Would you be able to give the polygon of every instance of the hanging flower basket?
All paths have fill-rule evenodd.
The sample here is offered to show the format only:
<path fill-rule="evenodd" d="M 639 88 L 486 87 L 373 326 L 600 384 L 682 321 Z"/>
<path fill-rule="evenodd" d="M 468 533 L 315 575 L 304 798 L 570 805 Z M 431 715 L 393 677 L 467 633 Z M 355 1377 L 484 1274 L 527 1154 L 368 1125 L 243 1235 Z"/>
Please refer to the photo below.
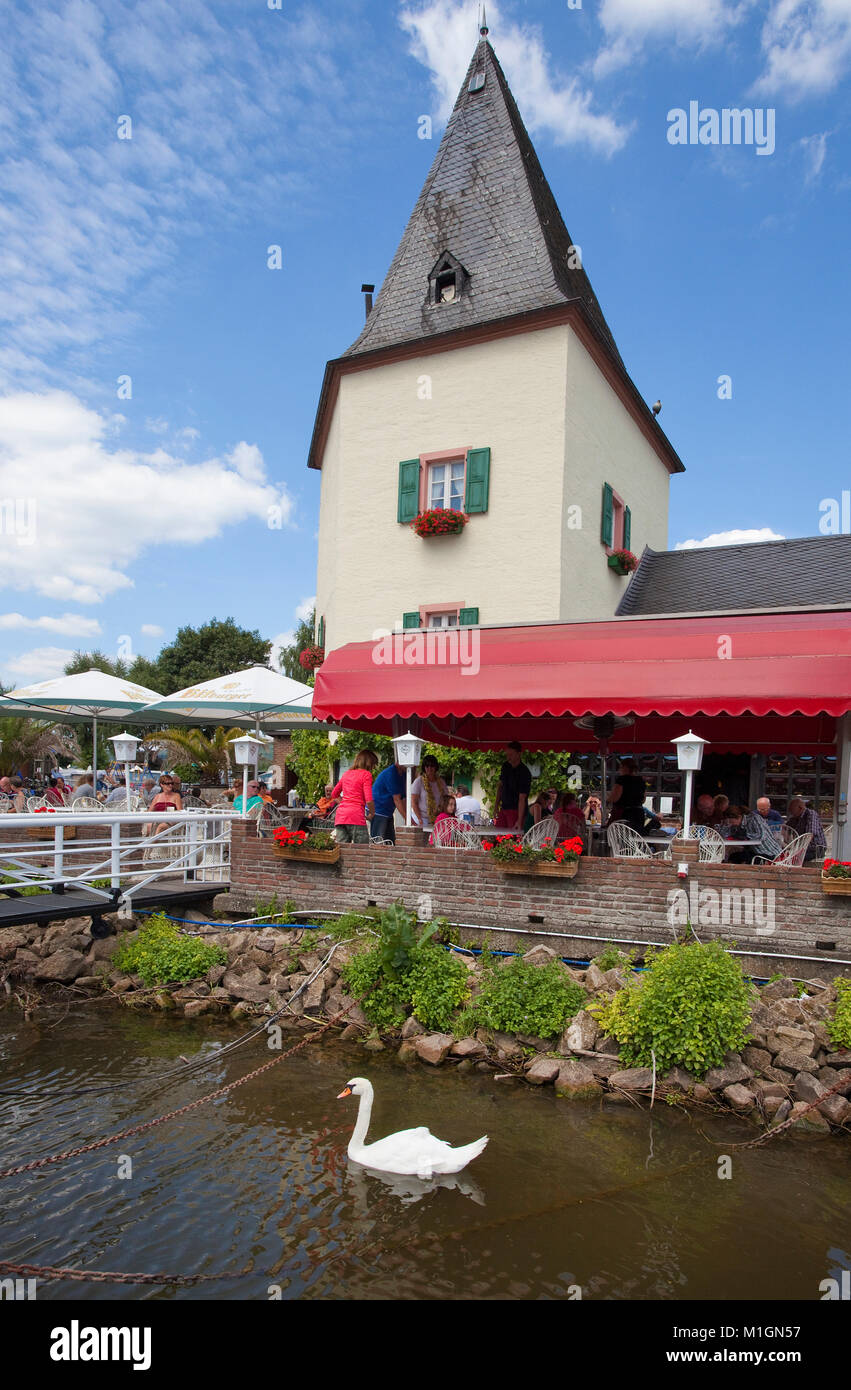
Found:
<path fill-rule="evenodd" d="M 822 870 L 821 883 L 823 892 L 828 895 L 846 895 L 851 896 L 851 863 L 829 859 L 825 859 Z"/>
<path fill-rule="evenodd" d="M 275 850 L 277 857 L 311 863 L 334 864 L 340 859 L 340 847 L 331 838 L 330 832 L 318 831 L 311 834 L 301 830 L 291 830 L 285 827 L 279 827 L 274 832 Z"/>
<path fill-rule="evenodd" d="M 303 669 L 310 671 L 314 671 L 323 663 L 325 656 L 324 648 L 314 645 L 303 648 L 299 655 L 299 662 Z"/>
<path fill-rule="evenodd" d="M 622 549 L 613 552 L 608 557 L 608 566 L 621 575 L 626 575 L 633 572 L 637 568 L 638 562 L 637 558 L 631 551 Z"/>
<path fill-rule="evenodd" d="M 583 847 L 581 837 L 576 837 L 554 845 L 547 841 L 538 849 L 523 844 L 513 836 L 499 836 L 495 842 L 482 841 L 482 848 L 489 853 L 497 871 L 509 874 L 571 878 L 577 874 Z"/>
<path fill-rule="evenodd" d="M 417 535 L 424 538 L 437 535 L 457 534 L 463 530 L 469 519 L 465 513 L 449 509 L 437 508 L 420 513 L 411 524 Z"/>

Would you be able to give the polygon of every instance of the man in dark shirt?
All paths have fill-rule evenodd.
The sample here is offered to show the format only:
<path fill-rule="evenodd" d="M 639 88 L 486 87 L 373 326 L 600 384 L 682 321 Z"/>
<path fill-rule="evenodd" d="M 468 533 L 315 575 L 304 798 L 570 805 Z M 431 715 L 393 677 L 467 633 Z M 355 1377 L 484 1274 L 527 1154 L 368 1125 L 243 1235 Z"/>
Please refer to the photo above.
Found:
<path fill-rule="evenodd" d="M 375 813 L 372 821 L 370 834 L 372 839 L 389 841 L 395 844 L 395 830 L 394 813 L 397 809 L 401 816 L 405 817 L 406 807 L 406 773 L 400 765 L 393 763 L 376 777 L 372 786 Z"/>
<path fill-rule="evenodd" d="M 498 827 L 519 833 L 522 827 L 526 811 L 532 779 L 530 770 L 522 761 L 522 749 L 519 742 L 514 741 L 508 744 L 506 750 L 506 760 L 502 766 L 499 783 L 496 794 L 494 810 L 494 824 Z"/>
<path fill-rule="evenodd" d="M 643 833 L 646 818 L 643 804 L 647 794 L 645 781 L 637 774 L 635 762 L 631 759 L 623 759 L 611 795 L 611 820 L 623 820 L 637 832 Z"/>

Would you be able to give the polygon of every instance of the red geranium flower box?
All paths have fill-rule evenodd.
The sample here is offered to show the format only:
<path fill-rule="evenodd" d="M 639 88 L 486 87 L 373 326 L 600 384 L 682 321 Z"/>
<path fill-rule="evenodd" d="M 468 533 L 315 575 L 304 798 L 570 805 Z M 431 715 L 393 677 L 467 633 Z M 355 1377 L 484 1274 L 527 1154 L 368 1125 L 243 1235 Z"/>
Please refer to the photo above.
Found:
<path fill-rule="evenodd" d="M 465 513 L 451 509 L 435 508 L 420 513 L 411 524 L 417 535 L 424 538 L 437 535 L 457 534 L 463 530 L 469 519 Z"/>

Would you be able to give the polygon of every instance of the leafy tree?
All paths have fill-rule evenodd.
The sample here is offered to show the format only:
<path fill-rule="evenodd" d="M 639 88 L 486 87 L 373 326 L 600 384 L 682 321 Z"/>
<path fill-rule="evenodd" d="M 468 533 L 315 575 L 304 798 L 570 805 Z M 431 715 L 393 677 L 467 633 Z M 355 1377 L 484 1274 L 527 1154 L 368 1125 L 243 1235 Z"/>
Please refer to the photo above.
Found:
<path fill-rule="evenodd" d="M 186 627 L 179 629 L 173 642 L 162 648 L 153 666 L 157 677 L 149 683 L 165 696 L 186 687 L 255 665 L 267 666 L 272 644 L 261 637 L 257 630 L 247 630 L 238 626 L 231 617 L 223 621 L 214 619 L 198 628 Z"/>
<path fill-rule="evenodd" d="M 198 728 L 177 728 L 167 729 L 157 735 L 158 742 L 165 745 L 170 755 L 180 755 L 181 764 L 193 770 L 190 775 L 198 780 L 217 781 L 220 772 L 230 773 L 231 759 L 229 741 L 244 732 L 236 729 L 227 730 L 219 726 L 208 735 Z"/>
<path fill-rule="evenodd" d="M 296 772 L 298 792 L 308 801 L 312 801 L 322 793 L 331 776 L 333 757 L 331 745 L 327 733 L 321 730 L 302 729 L 292 731 L 293 752 L 289 760 L 289 766 Z"/>
<path fill-rule="evenodd" d="M 35 760 L 58 754 L 63 758 L 73 758 L 79 755 L 78 739 L 70 728 L 54 725 L 48 722 L 24 717 L 10 717 L 0 719 L 0 737 L 2 744 L 0 751 L 0 775 L 10 775 L 18 772 L 27 773 Z M 55 756 L 49 760 L 55 763 Z"/>
<path fill-rule="evenodd" d="M 281 672 L 292 679 L 312 685 L 312 680 L 299 661 L 300 653 L 307 647 L 315 644 L 315 611 L 312 611 L 307 619 L 301 620 L 296 629 L 292 643 L 279 649 L 278 660 Z"/>
<path fill-rule="evenodd" d="M 127 662 L 119 658 L 114 660 L 108 657 L 98 649 L 91 652 L 76 651 L 71 659 L 65 666 L 64 671 L 66 675 L 73 675 L 85 672 L 91 669 L 95 669 L 120 678 L 130 678 L 130 667 Z"/>

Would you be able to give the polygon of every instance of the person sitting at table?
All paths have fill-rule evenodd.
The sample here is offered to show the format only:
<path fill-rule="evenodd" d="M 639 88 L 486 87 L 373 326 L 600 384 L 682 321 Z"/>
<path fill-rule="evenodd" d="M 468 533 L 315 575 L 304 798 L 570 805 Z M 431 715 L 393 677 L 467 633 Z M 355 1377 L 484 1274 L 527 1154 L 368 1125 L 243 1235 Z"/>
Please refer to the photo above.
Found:
<path fill-rule="evenodd" d="M 434 821 L 435 826 L 448 819 L 457 820 L 456 800 L 455 796 L 451 794 L 447 794 L 442 800 L 440 809 Z"/>
<path fill-rule="evenodd" d="M 783 819 L 780 813 L 772 807 L 770 798 L 766 796 L 762 796 L 757 799 L 756 804 L 756 813 L 774 828 L 774 833 L 778 834 Z"/>
<path fill-rule="evenodd" d="M 596 826 L 600 826 L 602 822 L 602 806 L 600 798 L 592 794 L 587 797 L 583 810 L 583 813 L 586 821 L 589 825 Z"/>
<path fill-rule="evenodd" d="M 23 780 L 19 775 L 13 775 L 10 780 L 10 790 L 9 794 L 12 799 L 12 810 L 16 813 L 21 813 L 25 812 L 27 808 Z"/>
<path fill-rule="evenodd" d="M 709 823 L 713 827 L 718 828 L 724 823 L 728 815 L 730 808 L 730 798 L 723 794 L 718 794 L 713 799 L 713 806 Z"/>
<path fill-rule="evenodd" d="M 535 825 L 539 824 L 541 820 L 550 817 L 552 813 L 549 793 L 541 790 L 535 800 L 528 804 L 524 818 L 523 829 L 524 833 Z"/>
<path fill-rule="evenodd" d="M 336 804 L 336 799 L 331 795 L 333 788 L 330 783 L 325 786 L 323 795 L 317 799 L 317 810 L 321 819 L 327 819 Z"/>
<path fill-rule="evenodd" d="M 768 859 L 773 859 L 781 853 L 783 847 L 780 832 L 780 821 L 776 824 L 768 821 L 758 810 L 750 812 L 747 807 L 742 807 L 742 830 L 746 839 L 760 841 L 757 845 L 752 847 L 753 851 L 750 859 L 740 862 L 750 862 L 757 856 Z"/>
<path fill-rule="evenodd" d="M 714 809 L 714 798 L 711 794 L 705 793 L 698 797 L 691 820 L 692 825 L 703 825 L 708 826 L 712 824 L 712 820 Z"/>
<path fill-rule="evenodd" d="M 643 803 L 647 794 L 647 789 L 643 778 L 638 775 L 634 759 L 628 758 L 621 761 L 618 775 L 613 786 L 610 799 L 611 807 L 609 824 L 620 819 L 640 834 L 644 827 L 645 819 Z"/>
<path fill-rule="evenodd" d="M 148 809 L 154 812 L 159 811 L 179 811 L 183 809 L 182 797 L 175 787 L 174 777 L 164 772 L 159 779 L 159 789 L 153 798 Z M 169 828 L 169 822 L 148 822 L 143 828 L 143 835 L 156 835 Z"/>
<path fill-rule="evenodd" d="M 715 827 L 725 840 L 734 845 L 737 842 L 751 838 L 745 825 L 745 817 L 750 815 L 747 808 L 728 804 L 724 818 Z M 739 849 L 727 853 L 727 861 L 733 863 L 751 863 L 754 857 L 755 847 L 746 845 Z"/>
<path fill-rule="evenodd" d="M 582 837 L 587 822 L 574 792 L 566 791 L 559 796 L 553 814 L 559 825 L 559 839 L 568 839 L 578 836 Z"/>
<path fill-rule="evenodd" d="M 60 807 L 65 807 L 65 795 L 66 789 L 64 780 L 61 776 L 51 775 L 49 779 L 49 783 L 44 794 L 44 798 L 48 805 Z"/>
<path fill-rule="evenodd" d="M 824 858 L 826 851 L 826 840 L 821 821 L 815 810 L 808 808 L 801 797 L 794 797 L 789 801 L 786 825 L 789 837 L 810 833 L 812 838 L 804 856 L 804 863 Z"/>
<path fill-rule="evenodd" d="M 471 817 L 470 824 L 477 825 L 481 824 L 482 806 L 479 800 L 471 795 L 470 788 L 465 785 L 459 784 L 457 788 L 456 806 L 458 818 L 462 820 L 466 817 Z"/>

